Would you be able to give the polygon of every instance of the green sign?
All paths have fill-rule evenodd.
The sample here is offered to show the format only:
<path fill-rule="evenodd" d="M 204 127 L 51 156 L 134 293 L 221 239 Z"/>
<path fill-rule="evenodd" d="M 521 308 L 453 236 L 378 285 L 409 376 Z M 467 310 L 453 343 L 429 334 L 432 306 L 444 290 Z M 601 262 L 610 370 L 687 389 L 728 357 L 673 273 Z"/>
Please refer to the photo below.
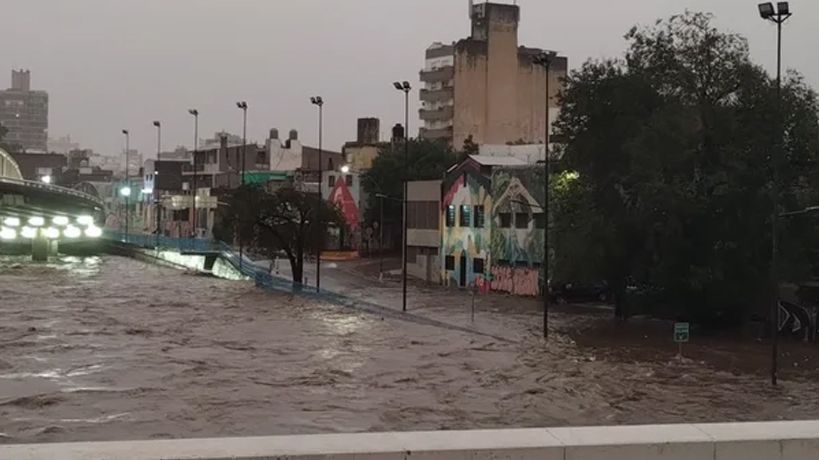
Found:
<path fill-rule="evenodd" d="M 689 342 L 690 334 L 690 323 L 675 323 L 674 328 L 674 341 L 678 343 L 684 343 Z"/>

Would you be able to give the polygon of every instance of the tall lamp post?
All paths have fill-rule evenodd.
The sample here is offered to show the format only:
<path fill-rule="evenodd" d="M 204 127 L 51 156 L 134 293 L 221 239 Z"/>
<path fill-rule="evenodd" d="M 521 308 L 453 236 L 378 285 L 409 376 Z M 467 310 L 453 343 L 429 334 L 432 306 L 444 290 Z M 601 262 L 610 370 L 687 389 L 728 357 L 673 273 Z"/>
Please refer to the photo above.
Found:
<path fill-rule="evenodd" d="M 247 110 L 248 106 L 244 100 L 236 103 L 237 107 L 243 112 L 243 135 L 241 175 L 241 180 L 240 185 L 245 186 L 246 160 L 246 143 Z M 243 270 L 243 240 L 239 237 L 239 262 L 240 270 Z"/>
<path fill-rule="evenodd" d="M 158 197 L 157 179 L 158 173 L 157 166 L 155 163 L 153 178 L 153 187 L 154 201 L 156 208 L 156 241 L 155 245 L 157 250 L 159 249 L 160 234 L 161 228 L 161 213 L 159 195 Z M 153 126 L 157 127 L 157 157 L 156 161 L 158 162 L 160 158 L 161 146 L 161 121 L 153 121 Z"/>
<path fill-rule="evenodd" d="M 403 179 L 404 183 L 403 208 L 403 224 L 402 247 L 402 310 L 407 312 L 407 238 L 408 224 L 407 220 L 408 214 L 408 189 L 409 141 L 409 94 L 411 90 L 410 82 L 404 81 L 402 82 L 394 82 L 394 86 L 398 91 L 402 91 L 405 96 L 405 129 L 404 142 L 405 146 L 404 165 Z"/>
<path fill-rule="evenodd" d="M 130 204 L 131 187 L 129 169 L 130 139 L 129 130 L 123 128 L 122 133 L 125 137 L 125 185 L 121 188 L 120 193 L 125 199 L 125 242 L 127 243 L 129 239 Z"/>
<path fill-rule="evenodd" d="M 243 114 L 243 138 L 242 155 L 241 178 L 241 185 L 245 185 L 246 159 L 246 138 L 247 116 L 247 112 L 248 106 L 245 101 L 240 101 L 242 102 L 237 102 L 237 107 L 242 110 Z"/>
<path fill-rule="evenodd" d="M 545 109 L 544 144 L 544 201 L 543 210 L 544 214 L 543 263 L 543 270 L 544 276 L 542 293 L 543 301 L 543 337 L 548 338 L 549 283 L 549 244 L 548 240 L 550 185 L 550 160 L 549 149 L 550 119 L 549 115 L 551 94 L 550 93 L 550 71 L 551 65 L 558 53 L 549 50 L 537 56 L 533 59 L 535 64 L 543 67 L 545 71 Z"/>
<path fill-rule="evenodd" d="M 318 107 L 318 164 L 318 187 L 317 216 L 318 223 L 317 227 L 316 272 L 316 290 L 320 292 L 320 275 L 321 251 L 323 248 L 323 223 L 321 214 L 323 178 L 323 160 L 322 156 L 323 152 L 323 108 L 324 102 L 321 96 L 310 97 L 310 102 Z"/>
<path fill-rule="evenodd" d="M 771 357 L 771 379 L 772 385 L 777 385 L 778 377 L 778 345 L 779 271 L 779 253 L 778 230 L 780 191 L 780 164 L 782 156 L 782 138 L 779 138 L 771 155 L 773 176 L 772 181 L 772 250 L 770 272 L 772 293 L 770 317 L 772 338 Z M 788 2 L 778 2 L 775 10 L 773 3 L 763 3 L 758 5 L 761 18 L 773 22 L 777 25 L 777 69 L 776 84 L 778 128 L 781 136 L 784 132 L 781 96 L 782 25 L 791 15 Z"/>
<path fill-rule="evenodd" d="M 197 213 L 196 202 L 198 187 L 197 178 L 198 180 L 197 162 L 198 140 L 198 119 L 199 113 L 197 109 L 189 109 L 188 111 L 194 118 L 194 122 L 193 167 L 192 188 L 191 192 L 192 198 L 192 230 L 194 238 L 196 238 L 198 233 L 197 230 Z"/>

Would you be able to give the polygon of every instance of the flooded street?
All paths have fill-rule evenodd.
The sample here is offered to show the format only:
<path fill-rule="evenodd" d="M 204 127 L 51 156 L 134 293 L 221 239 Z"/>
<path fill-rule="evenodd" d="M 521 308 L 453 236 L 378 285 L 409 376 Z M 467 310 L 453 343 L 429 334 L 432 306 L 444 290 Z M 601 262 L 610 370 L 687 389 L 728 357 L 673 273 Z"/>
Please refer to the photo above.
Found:
<path fill-rule="evenodd" d="M 547 347 L 539 337 L 539 313 L 521 309 L 513 313 L 486 308 L 479 313 L 477 327 L 508 340 L 361 313 L 354 310 L 257 290 L 252 284 L 197 276 L 129 259 L 107 256 L 99 258 L 64 258 L 47 265 L 36 265 L 11 257 L 0 257 L 0 440 L 7 443 L 403 430 L 814 418 L 819 416 L 819 384 L 808 378 L 793 378 L 774 391 L 758 373 L 716 369 L 700 358 L 679 362 L 663 350 L 639 356 L 600 350 L 600 343 L 580 345 L 571 337 L 583 315 L 553 314 L 555 331 Z M 414 301 L 420 314 L 459 326 L 469 326 L 468 311 L 446 294 L 437 300 L 433 291 L 426 291 Z M 417 299 L 427 299 L 423 309 Z"/>

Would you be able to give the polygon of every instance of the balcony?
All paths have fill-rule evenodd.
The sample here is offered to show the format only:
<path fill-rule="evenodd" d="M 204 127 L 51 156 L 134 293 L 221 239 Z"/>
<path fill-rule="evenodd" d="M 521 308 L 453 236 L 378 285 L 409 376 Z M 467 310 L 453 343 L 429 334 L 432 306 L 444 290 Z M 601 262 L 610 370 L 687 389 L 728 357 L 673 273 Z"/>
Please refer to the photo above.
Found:
<path fill-rule="evenodd" d="M 434 90 L 420 89 L 420 100 L 424 102 L 441 102 L 453 100 L 454 96 L 454 89 L 450 86 L 438 90 Z"/>
<path fill-rule="evenodd" d="M 452 139 L 453 135 L 453 129 L 450 125 L 449 127 L 437 129 L 433 129 L 421 128 L 419 132 L 420 137 L 424 139 L 433 140 L 448 140 Z"/>
<path fill-rule="evenodd" d="M 433 70 L 424 70 L 420 72 L 420 77 L 421 81 L 426 83 L 446 81 L 452 80 L 454 76 L 454 66 L 446 66 Z"/>
<path fill-rule="evenodd" d="M 446 106 L 439 109 L 432 110 L 424 109 L 419 109 L 419 114 L 420 118 L 424 121 L 443 121 L 452 120 L 454 112 L 452 106 Z"/>
<path fill-rule="evenodd" d="M 198 174 L 212 174 L 221 172 L 218 164 L 212 163 L 206 164 L 197 164 L 195 171 Z M 194 175 L 194 166 L 191 164 L 184 164 L 182 170 L 183 175 Z"/>

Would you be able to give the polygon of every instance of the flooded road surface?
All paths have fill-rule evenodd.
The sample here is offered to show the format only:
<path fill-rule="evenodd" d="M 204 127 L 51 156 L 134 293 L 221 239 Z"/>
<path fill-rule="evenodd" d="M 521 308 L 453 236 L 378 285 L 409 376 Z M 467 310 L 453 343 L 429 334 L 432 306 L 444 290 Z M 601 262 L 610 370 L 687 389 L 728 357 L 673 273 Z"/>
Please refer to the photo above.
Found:
<path fill-rule="evenodd" d="M 516 312 L 480 311 L 477 325 L 511 341 L 376 316 L 285 295 L 263 293 L 250 284 L 201 277 L 128 259 L 107 256 L 100 258 L 65 258 L 47 265 L 33 265 L 20 259 L 0 258 L 0 442 L 6 443 L 399 430 L 440 429 L 808 418 L 819 417 L 819 385 L 809 379 L 785 381 L 781 388 L 772 391 L 758 374 L 715 369 L 703 361 L 675 361 L 670 353 L 657 353 L 645 361 L 578 345 L 567 335 L 554 333 L 547 346 L 539 337 L 539 314 L 523 309 Z M 462 325 L 470 318 L 461 304 L 451 304 L 452 295 L 424 291 L 428 303 L 420 314 Z M 581 317 L 555 313 L 555 330 L 570 330 Z"/>

